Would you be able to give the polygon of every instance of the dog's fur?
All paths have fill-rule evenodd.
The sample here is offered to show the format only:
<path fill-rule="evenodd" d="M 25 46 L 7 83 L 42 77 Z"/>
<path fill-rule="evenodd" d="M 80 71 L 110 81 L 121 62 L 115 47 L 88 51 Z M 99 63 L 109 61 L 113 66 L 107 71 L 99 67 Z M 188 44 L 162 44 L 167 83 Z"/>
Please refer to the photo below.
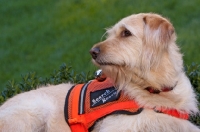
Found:
<path fill-rule="evenodd" d="M 151 13 L 143 13 L 129 16 L 123 19 L 111 28 L 107 30 L 107 38 L 106 40 L 95 45 L 91 50 L 91 54 L 93 54 L 93 62 L 102 69 L 104 74 L 112 79 L 117 89 L 122 90 L 131 98 L 137 102 L 144 109 L 139 115 L 111 115 L 99 121 L 95 126 L 93 132 L 190 132 L 200 132 L 198 128 L 187 120 L 181 119 L 153 111 L 152 108 L 159 108 L 163 107 L 169 109 L 176 109 L 180 111 L 184 111 L 190 114 L 194 114 L 198 113 L 197 103 L 194 92 L 190 83 L 183 70 L 183 64 L 182 57 L 176 44 L 176 36 L 173 25 L 165 18 L 159 15 Z M 0 107 L 0 132 L 41 132 L 45 131 L 50 132 L 70 132 L 70 129 L 64 118 L 64 104 L 66 95 L 72 84 L 59 84 L 61 85 L 45 87 L 18 95 L 10 99 Z M 173 90 L 156 94 L 151 93 L 144 88 L 151 87 L 161 91 L 165 87 L 173 88 Z"/>

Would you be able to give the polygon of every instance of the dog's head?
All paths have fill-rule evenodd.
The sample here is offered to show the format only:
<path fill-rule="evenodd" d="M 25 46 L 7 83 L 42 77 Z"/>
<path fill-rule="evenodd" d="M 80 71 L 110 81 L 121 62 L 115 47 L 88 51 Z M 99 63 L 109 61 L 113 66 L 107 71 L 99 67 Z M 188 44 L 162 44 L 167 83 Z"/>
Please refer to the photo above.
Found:
<path fill-rule="evenodd" d="M 123 86 L 131 82 L 140 87 L 146 87 L 150 86 L 160 90 L 164 86 L 173 86 L 175 85 L 178 73 L 182 71 L 182 56 L 179 52 L 179 48 L 175 45 L 176 37 L 173 25 L 165 18 L 159 15 L 150 13 L 142 13 L 140 14 L 132 15 L 125 18 L 120 21 L 111 28 L 107 30 L 107 39 L 93 46 L 90 52 L 92 56 L 94 64 L 95 64 L 103 70 L 103 73 L 114 80 L 116 85 Z"/>

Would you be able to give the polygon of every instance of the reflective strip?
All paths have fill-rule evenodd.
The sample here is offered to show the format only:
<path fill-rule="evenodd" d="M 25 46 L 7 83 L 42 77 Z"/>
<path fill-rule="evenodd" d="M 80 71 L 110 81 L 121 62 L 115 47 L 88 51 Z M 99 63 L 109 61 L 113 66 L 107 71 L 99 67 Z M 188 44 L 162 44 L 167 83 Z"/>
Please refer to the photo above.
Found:
<path fill-rule="evenodd" d="M 88 86 L 92 81 L 93 80 L 90 81 L 83 86 L 81 90 L 79 102 L 79 114 L 81 114 L 86 113 L 84 111 L 85 97 L 86 91 Z"/>

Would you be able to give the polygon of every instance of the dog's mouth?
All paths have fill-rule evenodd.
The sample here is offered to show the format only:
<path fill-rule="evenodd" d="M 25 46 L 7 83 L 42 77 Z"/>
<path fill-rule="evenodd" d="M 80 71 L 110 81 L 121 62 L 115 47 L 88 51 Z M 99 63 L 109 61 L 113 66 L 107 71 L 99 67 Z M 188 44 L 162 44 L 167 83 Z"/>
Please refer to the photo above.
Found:
<path fill-rule="evenodd" d="M 118 65 L 112 62 L 108 62 L 96 59 L 93 59 L 93 62 L 98 65 L 101 66 L 115 66 Z"/>
<path fill-rule="evenodd" d="M 102 62 L 97 64 L 102 65 L 108 65 L 112 66 L 116 65 L 116 64 L 109 62 Z"/>

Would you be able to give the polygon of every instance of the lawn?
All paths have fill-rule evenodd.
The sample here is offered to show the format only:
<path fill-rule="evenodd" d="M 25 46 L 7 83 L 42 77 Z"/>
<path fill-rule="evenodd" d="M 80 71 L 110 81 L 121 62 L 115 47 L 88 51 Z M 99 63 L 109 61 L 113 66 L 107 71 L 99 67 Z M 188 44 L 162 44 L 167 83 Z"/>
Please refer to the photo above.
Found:
<path fill-rule="evenodd" d="M 161 14 L 169 18 L 174 25 L 178 37 L 177 41 L 184 55 L 184 60 L 186 65 L 193 62 L 200 63 L 200 45 L 199 41 L 200 35 L 200 0 L 194 0 L 190 1 L 184 0 L 170 0 L 159 2 L 155 0 L 83 0 L 22 0 L 0 0 L 0 82 L 0 91 L 4 88 L 8 80 L 20 80 L 22 74 L 34 71 L 40 76 L 44 77 L 49 75 L 63 63 L 66 63 L 70 65 L 78 72 L 85 71 L 83 72 L 92 71 L 96 68 L 91 63 L 91 58 L 88 52 L 92 45 L 100 41 L 105 31 L 104 29 L 111 26 L 122 18 L 133 13 L 146 12 L 153 12 Z"/>

